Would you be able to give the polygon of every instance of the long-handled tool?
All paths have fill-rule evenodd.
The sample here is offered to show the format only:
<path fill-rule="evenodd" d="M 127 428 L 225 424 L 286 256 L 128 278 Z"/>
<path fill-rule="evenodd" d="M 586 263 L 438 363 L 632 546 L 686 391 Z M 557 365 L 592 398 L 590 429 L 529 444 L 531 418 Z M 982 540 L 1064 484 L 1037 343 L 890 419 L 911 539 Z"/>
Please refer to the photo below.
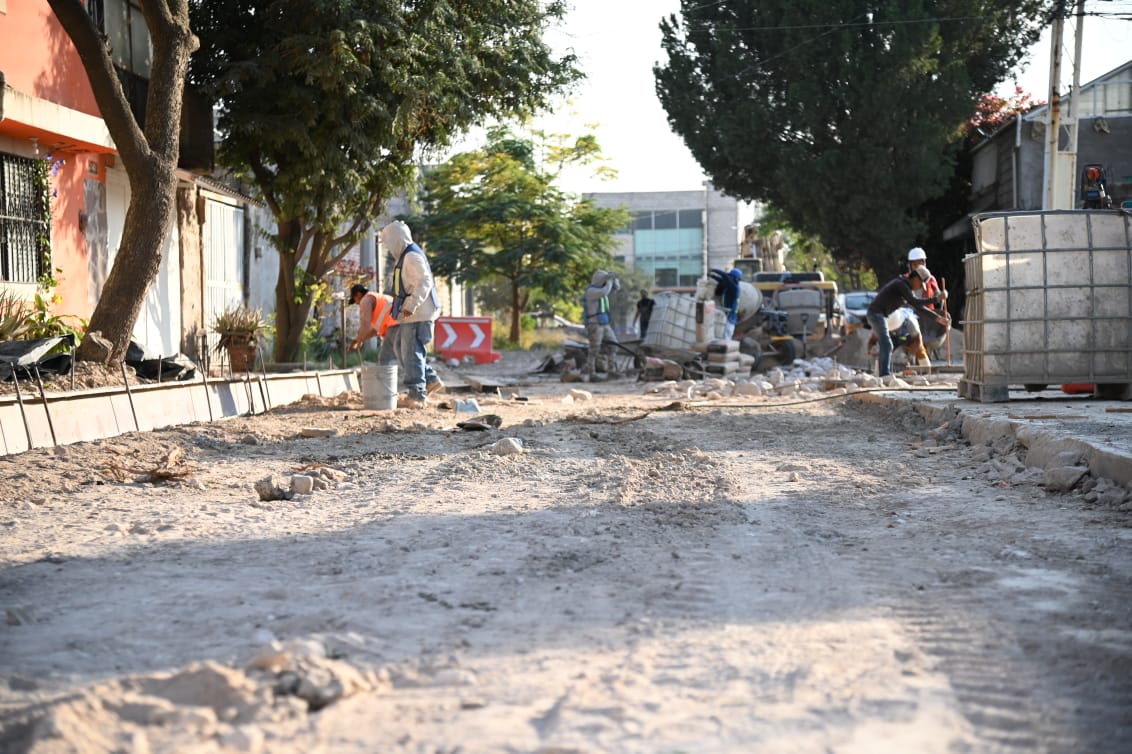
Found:
<path fill-rule="evenodd" d="M 951 317 L 949 308 L 947 303 L 949 298 L 946 285 L 946 278 L 941 277 L 941 290 L 944 295 L 942 305 L 942 309 L 947 320 L 944 340 L 946 357 L 948 366 L 950 366 L 951 362 L 950 336 L 951 326 Z"/>

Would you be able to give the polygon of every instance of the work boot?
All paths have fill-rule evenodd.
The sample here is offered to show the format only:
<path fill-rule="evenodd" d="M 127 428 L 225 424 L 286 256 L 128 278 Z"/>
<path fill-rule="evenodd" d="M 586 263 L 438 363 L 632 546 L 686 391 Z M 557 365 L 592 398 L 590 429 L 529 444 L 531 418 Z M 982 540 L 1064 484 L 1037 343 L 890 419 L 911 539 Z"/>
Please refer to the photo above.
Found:
<path fill-rule="evenodd" d="M 427 396 L 431 396 L 435 393 L 443 392 L 445 389 L 445 384 L 439 378 L 437 380 L 427 385 L 426 390 Z"/>
<path fill-rule="evenodd" d="M 427 398 L 421 399 L 414 399 L 407 395 L 398 396 L 397 408 L 414 409 L 412 410 L 427 408 Z"/>

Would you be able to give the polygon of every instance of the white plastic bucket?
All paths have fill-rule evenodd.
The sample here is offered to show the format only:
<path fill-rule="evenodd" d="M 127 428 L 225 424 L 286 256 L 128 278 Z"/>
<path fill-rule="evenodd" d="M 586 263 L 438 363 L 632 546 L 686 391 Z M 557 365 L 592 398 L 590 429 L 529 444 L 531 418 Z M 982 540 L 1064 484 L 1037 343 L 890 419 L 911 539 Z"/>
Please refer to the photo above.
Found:
<path fill-rule="evenodd" d="M 364 408 L 372 410 L 392 410 L 396 408 L 397 398 L 397 385 L 398 371 L 397 364 L 391 365 L 364 365 L 361 370 L 361 386 Z"/>

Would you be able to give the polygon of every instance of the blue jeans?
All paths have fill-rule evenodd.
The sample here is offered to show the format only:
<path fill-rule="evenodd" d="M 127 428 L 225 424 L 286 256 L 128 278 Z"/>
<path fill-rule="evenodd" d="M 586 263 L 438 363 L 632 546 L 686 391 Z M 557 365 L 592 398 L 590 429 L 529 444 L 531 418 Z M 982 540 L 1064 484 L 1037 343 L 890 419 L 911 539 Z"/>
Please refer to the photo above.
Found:
<path fill-rule="evenodd" d="M 388 329 L 386 339 L 391 341 L 390 347 L 397 359 L 401 372 L 401 381 L 407 392 L 409 399 L 422 400 L 427 396 L 426 385 L 437 382 L 439 378 L 434 368 L 427 363 L 427 346 L 433 340 L 434 322 L 422 322 L 402 323 Z M 389 363 L 384 341 L 378 359 L 379 364 Z"/>
<path fill-rule="evenodd" d="M 889 375 L 891 371 L 891 361 L 893 345 L 887 326 L 885 315 L 877 313 L 867 313 L 867 319 L 871 328 L 877 339 L 878 347 L 878 376 L 883 377 Z"/>
<path fill-rule="evenodd" d="M 399 365 L 399 357 L 396 344 L 396 326 L 388 328 L 385 336 L 381 340 L 377 360 L 378 364 L 382 366 L 397 364 Z"/>

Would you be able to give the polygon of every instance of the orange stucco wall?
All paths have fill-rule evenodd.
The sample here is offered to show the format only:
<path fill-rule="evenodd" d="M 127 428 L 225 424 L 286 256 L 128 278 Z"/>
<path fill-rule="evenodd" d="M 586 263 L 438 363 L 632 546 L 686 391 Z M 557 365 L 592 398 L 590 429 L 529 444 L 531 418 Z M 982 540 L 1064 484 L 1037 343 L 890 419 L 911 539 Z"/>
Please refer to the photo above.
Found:
<path fill-rule="evenodd" d="M 52 249 L 53 273 L 60 282 L 55 291 L 59 301 L 51 308 L 54 314 L 72 314 L 88 320 L 92 310 L 88 291 L 89 277 L 88 246 L 83 232 L 80 228 L 80 213 L 85 212 L 84 184 L 88 169 L 88 161 L 93 160 L 98 164 L 98 156 L 80 153 L 66 153 L 59 156 L 65 161 L 59 167 L 53 180 L 54 194 L 52 202 Z"/>
<path fill-rule="evenodd" d="M 56 139 L 51 122 L 32 124 L 8 120 L 0 122 L 0 149 L 20 156 L 62 159 L 52 178 L 52 274 L 61 282 L 54 292 L 57 302 L 51 306 L 53 314 L 72 314 L 88 320 L 92 310 L 90 284 L 88 244 L 81 226 L 80 216 L 86 212 L 84 182 L 88 179 L 105 180 L 105 156 L 79 151 L 63 151 L 57 154 L 48 154 L 49 145 Z M 18 93 L 97 117 L 99 113 L 87 76 L 74 47 L 45 0 L 9 0 L 6 13 L 0 13 L 0 70 L 4 73 L 6 86 Z"/>
<path fill-rule="evenodd" d="M 0 69 L 4 72 L 7 86 L 24 93 L 91 115 L 100 115 L 86 75 L 77 52 L 45 0 L 10 0 L 7 4 L 7 13 L 0 13 Z"/>

